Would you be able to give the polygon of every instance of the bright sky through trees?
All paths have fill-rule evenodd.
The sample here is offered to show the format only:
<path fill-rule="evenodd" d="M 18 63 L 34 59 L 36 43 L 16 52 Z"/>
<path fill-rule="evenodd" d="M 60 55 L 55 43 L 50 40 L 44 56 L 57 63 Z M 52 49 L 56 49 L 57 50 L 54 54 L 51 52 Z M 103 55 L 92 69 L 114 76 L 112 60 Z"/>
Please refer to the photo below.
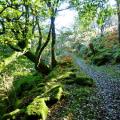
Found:
<path fill-rule="evenodd" d="M 76 10 L 72 10 L 66 9 L 68 10 L 64 10 L 59 12 L 57 17 L 56 20 L 56 26 L 57 30 L 59 30 L 65 27 L 66 28 L 70 28 L 70 25 L 71 27 L 74 23 L 75 16 L 78 14 L 74 11 Z M 61 5 L 59 9 L 62 10 L 60 9 L 64 9 L 68 7 L 70 5 L 67 3 L 65 3 Z"/>
<path fill-rule="evenodd" d="M 70 10 L 69 9 L 59 12 L 59 14 L 57 18 L 56 19 L 56 26 L 57 30 L 60 30 L 65 27 L 66 28 L 70 28 L 74 23 L 75 16 L 78 14 L 73 10 Z M 116 3 L 116 1 L 114 0 L 109 0 L 109 2 L 111 5 L 115 5 Z M 66 8 L 67 8 L 68 4 L 67 3 L 63 5 L 62 4 L 61 9 Z"/>
<path fill-rule="evenodd" d="M 114 0 L 109 0 L 109 1 L 111 5 L 115 5 L 116 3 L 116 1 Z"/>
<path fill-rule="evenodd" d="M 74 24 L 74 20 L 77 13 L 73 10 L 66 10 L 61 12 L 60 12 L 58 17 L 56 19 L 56 27 L 58 30 L 63 28 L 64 27 L 68 28 Z"/>

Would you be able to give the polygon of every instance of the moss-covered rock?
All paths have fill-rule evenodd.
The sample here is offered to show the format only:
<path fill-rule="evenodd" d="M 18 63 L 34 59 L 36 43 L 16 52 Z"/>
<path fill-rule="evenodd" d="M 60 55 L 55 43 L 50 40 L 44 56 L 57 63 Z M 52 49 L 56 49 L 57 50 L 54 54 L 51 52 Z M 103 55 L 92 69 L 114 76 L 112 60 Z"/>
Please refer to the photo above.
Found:
<path fill-rule="evenodd" d="M 63 94 L 63 88 L 59 85 L 57 85 L 55 86 L 49 90 L 46 94 L 46 96 L 49 96 L 50 98 L 50 100 L 60 100 Z"/>
<path fill-rule="evenodd" d="M 71 79 L 74 78 L 72 79 L 76 78 L 76 73 L 74 73 L 70 72 L 72 73 L 68 74 L 69 75 L 64 78 L 67 79 Z"/>
<path fill-rule="evenodd" d="M 14 103 L 10 111 L 14 111 L 6 114 L 4 114 L 5 112 L 1 115 L 3 116 L 2 119 L 5 120 L 9 119 L 10 120 L 36 120 L 40 119 L 45 120 L 47 119 L 48 112 L 50 108 L 52 114 L 53 107 L 58 105 L 60 102 L 60 104 L 65 102 L 63 101 L 69 99 L 70 96 L 75 96 L 73 95 L 74 87 L 74 86 L 80 88 L 85 87 L 91 86 L 94 83 L 87 76 L 76 67 L 71 63 L 67 64 L 65 64 L 57 65 L 49 75 L 44 77 L 44 79 L 35 78 L 38 80 L 33 81 L 34 76 L 32 74 L 30 79 L 29 73 L 26 79 L 24 77 L 23 81 L 19 80 L 15 80 L 17 81 L 13 84 L 15 88 L 15 92 L 17 93 L 15 97 L 16 98 Z M 78 87 L 77 83 L 78 85 L 79 83 L 80 87 Z M 69 60 L 69 57 L 66 59 Z M 69 85 L 70 84 L 75 84 L 73 85 Z M 70 89 L 72 86 L 73 89 Z M 20 79 L 22 79 L 21 77 L 20 75 Z M 65 86 L 64 88 L 63 90 L 63 86 Z M 79 91 L 82 93 L 84 92 Z M 69 90 L 66 89 L 69 88 L 69 89 Z M 77 94 L 77 93 L 78 92 L 74 93 Z M 79 73 L 79 77 L 78 75 Z M 17 95 L 17 99 L 16 97 Z"/>
<path fill-rule="evenodd" d="M 39 118 L 43 118 L 41 119 L 46 120 L 48 112 L 48 108 L 45 102 L 45 101 L 49 99 L 47 98 L 40 98 L 39 96 L 37 97 L 36 97 L 30 105 L 28 105 L 26 112 L 30 118 L 30 116 L 37 116 Z"/>

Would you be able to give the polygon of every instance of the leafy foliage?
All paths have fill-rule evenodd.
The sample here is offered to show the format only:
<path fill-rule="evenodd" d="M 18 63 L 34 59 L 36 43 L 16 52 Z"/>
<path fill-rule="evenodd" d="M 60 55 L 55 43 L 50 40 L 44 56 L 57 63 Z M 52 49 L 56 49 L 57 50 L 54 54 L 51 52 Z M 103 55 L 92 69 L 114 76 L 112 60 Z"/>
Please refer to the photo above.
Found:
<path fill-rule="evenodd" d="M 112 32 L 114 33 L 109 33 L 109 32 L 104 35 L 103 37 L 99 36 L 94 38 L 92 38 L 90 43 L 92 43 L 96 52 L 97 53 L 93 54 L 89 46 L 87 47 L 85 48 L 87 49 L 82 50 L 82 47 L 80 50 L 80 56 L 82 53 L 82 57 L 83 57 L 89 62 L 93 64 L 99 65 L 103 65 L 107 63 L 113 63 L 111 64 L 118 63 L 119 63 L 119 44 L 118 44 L 116 31 Z"/>

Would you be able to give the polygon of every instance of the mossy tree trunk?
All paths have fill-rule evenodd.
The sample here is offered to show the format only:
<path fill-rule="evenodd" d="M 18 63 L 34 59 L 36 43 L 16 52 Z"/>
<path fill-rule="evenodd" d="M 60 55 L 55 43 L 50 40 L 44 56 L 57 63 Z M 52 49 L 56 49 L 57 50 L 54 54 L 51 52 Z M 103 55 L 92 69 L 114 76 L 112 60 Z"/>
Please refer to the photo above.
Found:
<path fill-rule="evenodd" d="M 49 67 L 46 67 L 48 66 L 44 64 L 44 63 L 42 59 L 40 63 L 38 63 L 38 60 L 37 56 L 36 56 L 30 51 L 28 51 L 23 54 L 23 55 L 27 57 L 29 60 L 35 64 L 35 69 L 39 72 L 45 75 L 49 74 L 50 70 Z M 10 45 L 10 47 L 14 50 L 18 52 L 20 52 L 22 51 Z"/>
<path fill-rule="evenodd" d="M 54 68 L 56 66 L 57 62 L 55 56 L 55 48 L 56 38 L 55 25 L 55 17 L 53 15 L 51 18 L 52 32 L 52 37 L 51 50 L 51 67 Z"/>
<path fill-rule="evenodd" d="M 90 42 L 89 47 L 91 51 L 95 56 L 96 52 L 96 51 L 92 42 L 91 44 Z"/>
<path fill-rule="evenodd" d="M 7 45 L 12 49 L 15 51 L 20 52 L 24 53 L 22 54 L 24 55 L 35 64 L 35 69 L 40 72 L 44 74 L 48 74 L 50 71 L 49 67 L 46 65 L 45 65 L 44 61 L 41 57 L 41 55 L 44 50 L 48 44 L 50 40 L 50 39 L 52 35 L 51 50 L 51 64 L 52 68 L 56 66 L 57 63 L 55 57 L 55 43 L 56 39 L 55 26 L 55 16 L 57 11 L 57 7 L 59 0 L 57 0 L 53 5 L 51 2 L 47 1 L 46 2 L 51 11 L 52 14 L 50 15 L 51 23 L 49 30 L 48 36 L 46 41 L 42 45 L 42 40 L 43 38 L 40 26 L 40 18 L 38 13 L 36 13 L 32 7 L 31 9 L 31 4 L 29 4 L 25 1 L 24 0 L 23 8 L 24 8 L 21 15 L 20 16 L 16 18 L 17 17 L 10 19 L 12 18 L 7 17 L 3 17 L 3 20 L 0 20 L 0 23 L 2 28 L 0 31 L 0 35 L 9 33 L 9 31 L 11 35 L 14 36 L 13 38 L 18 41 L 15 43 L 17 44 L 12 44 L 12 42 L 11 41 L 10 43 L 8 39 Z M 36 52 L 34 53 L 31 52 L 30 47 L 29 50 L 27 49 L 29 46 L 29 39 L 30 39 L 33 37 L 31 36 L 36 37 L 34 34 L 34 33 L 37 29 L 38 31 L 38 46 L 37 44 Z M 7 28 L 8 30 L 9 28 L 8 32 L 6 29 L 6 26 L 5 22 L 8 22 L 13 24 L 13 27 Z M 5 7 L 0 13 L 1 14 L 7 7 Z M 14 4 L 11 4 L 11 8 L 14 7 Z M 22 10 L 19 7 L 15 9 Z M 33 24 L 31 24 L 31 19 L 32 21 Z M 19 18 L 24 17 L 21 19 Z M 23 20 L 23 22 L 20 21 Z M 35 12 L 35 14 L 33 13 Z M 17 28 L 16 26 L 17 24 Z M 10 37 L 9 39 L 11 39 Z M 30 34 L 31 33 L 33 34 Z"/>
<path fill-rule="evenodd" d="M 42 62 L 38 63 L 38 59 L 35 55 L 30 52 L 26 52 L 24 55 L 30 60 L 33 62 L 34 62 L 35 66 L 35 69 L 39 72 L 45 75 L 49 74 L 50 70 L 47 66 L 47 64 L 46 66 L 42 60 L 40 61 Z"/>

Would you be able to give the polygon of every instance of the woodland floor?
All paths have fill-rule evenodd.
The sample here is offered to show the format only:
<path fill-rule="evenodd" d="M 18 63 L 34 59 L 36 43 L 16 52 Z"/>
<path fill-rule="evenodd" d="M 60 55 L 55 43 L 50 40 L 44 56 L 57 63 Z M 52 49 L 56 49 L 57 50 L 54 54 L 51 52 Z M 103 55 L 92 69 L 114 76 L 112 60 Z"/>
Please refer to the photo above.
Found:
<path fill-rule="evenodd" d="M 50 111 L 48 115 L 47 120 L 120 120 L 120 65 L 116 65 L 112 66 L 110 65 L 98 67 L 96 66 L 86 64 L 82 59 L 73 55 L 72 54 L 73 58 L 74 64 L 58 66 L 50 75 L 46 77 L 45 82 L 46 80 L 47 86 L 45 87 L 57 85 L 62 85 L 64 91 L 66 96 L 61 99 L 61 100 L 49 107 L 49 111 Z M 31 78 L 33 81 L 33 77 L 38 81 L 37 83 L 36 81 L 35 86 L 30 90 L 26 90 L 26 93 L 22 95 L 20 100 L 25 96 L 23 95 L 27 96 L 25 98 L 30 94 L 32 97 L 31 91 L 33 90 L 37 90 L 33 93 L 35 94 L 36 92 L 36 96 L 40 94 L 39 90 L 37 93 L 37 91 L 39 87 L 40 86 L 36 84 L 41 81 L 37 80 L 38 78 L 40 76 L 33 76 L 31 75 Z M 73 80 L 77 80 L 78 78 L 80 81 L 73 82 Z M 25 80 L 31 79 L 28 73 L 27 75 L 29 78 Z M 87 77 L 86 82 L 85 84 L 84 81 L 85 77 L 86 79 Z M 91 77 L 92 79 L 88 78 Z M 35 120 L 37 119 L 32 118 Z"/>
<path fill-rule="evenodd" d="M 96 85 L 98 90 L 98 93 L 96 94 L 99 99 L 100 103 L 101 101 L 99 112 L 101 117 L 99 118 L 102 120 L 120 120 L 120 76 L 120 67 L 119 65 L 115 66 L 106 66 L 99 68 L 85 64 L 84 61 L 79 58 L 75 57 L 76 64 L 79 65 L 82 70 L 92 78 L 96 81 Z"/>
<path fill-rule="evenodd" d="M 80 86 L 72 85 L 67 86 L 65 87 L 69 90 L 67 91 L 71 91 L 71 97 L 70 95 L 69 99 L 66 99 L 61 102 L 55 105 L 57 105 L 58 106 L 53 106 L 51 115 L 49 115 L 48 120 L 120 120 L 120 77 L 119 79 L 120 73 L 120 67 L 119 65 L 111 66 L 106 66 L 98 67 L 86 64 L 82 59 L 74 56 L 74 61 L 76 61 L 76 66 L 79 66 L 82 71 L 83 71 L 93 79 L 95 80 L 95 85 L 94 92 L 91 94 L 87 95 L 87 96 L 81 103 L 81 99 L 79 104 L 78 100 L 77 102 L 77 98 L 76 93 L 74 96 L 74 90 Z M 74 107 L 75 107 L 75 111 L 70 113 L 69 109 L 73 108 Z M 81 96 L 78 91 L 78 97 Z M 67 110 L 69 114 L 66 114 L 66 112 Z M 75 103 L 76 101 L 76 105 Z"/>

